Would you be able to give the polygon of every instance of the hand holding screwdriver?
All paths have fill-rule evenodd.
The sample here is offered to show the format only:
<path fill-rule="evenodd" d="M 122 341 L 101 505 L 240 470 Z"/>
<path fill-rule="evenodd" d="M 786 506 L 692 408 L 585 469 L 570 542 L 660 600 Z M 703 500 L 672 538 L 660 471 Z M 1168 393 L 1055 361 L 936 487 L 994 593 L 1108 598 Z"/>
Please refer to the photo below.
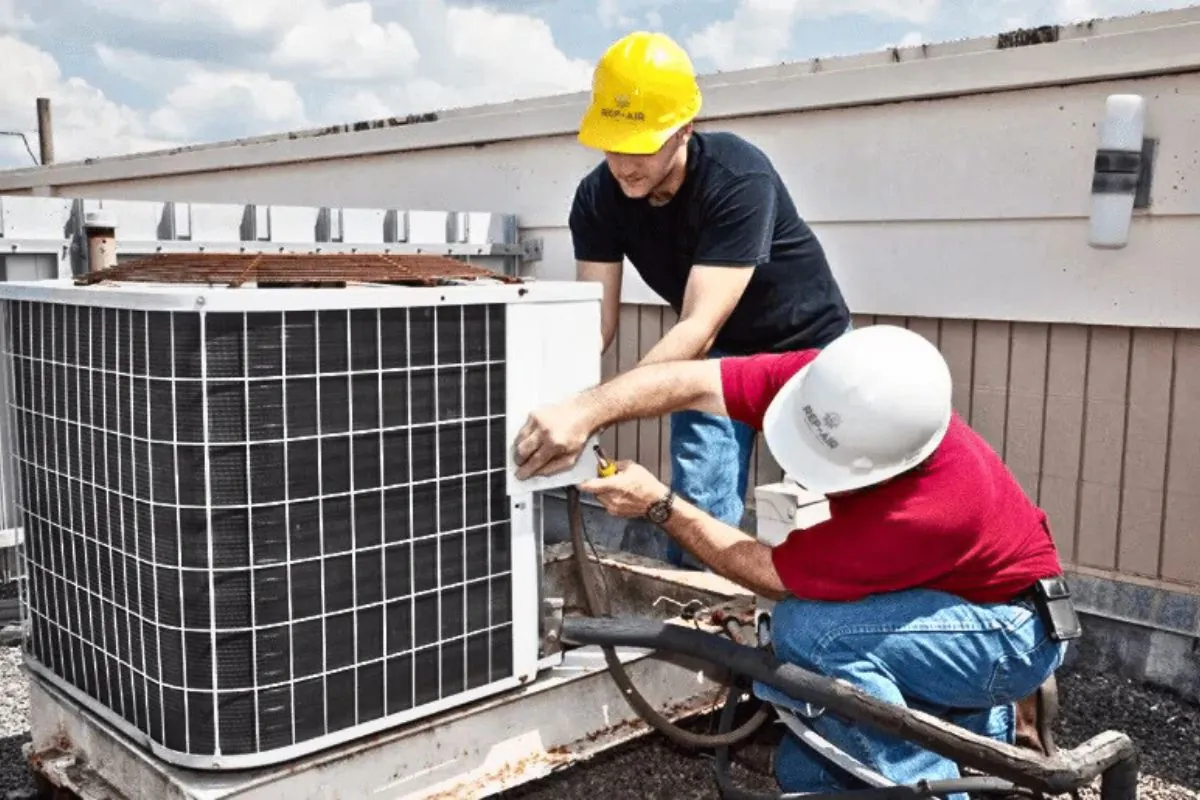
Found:
<path fill-rule="evenodd" d="M 606 457 L 599 444 L 593 446 L 593 450 L 598 460 L 597 475 L 601 478 L 607 478 L 616 474 L 617 470 L 617 465 Z"/>

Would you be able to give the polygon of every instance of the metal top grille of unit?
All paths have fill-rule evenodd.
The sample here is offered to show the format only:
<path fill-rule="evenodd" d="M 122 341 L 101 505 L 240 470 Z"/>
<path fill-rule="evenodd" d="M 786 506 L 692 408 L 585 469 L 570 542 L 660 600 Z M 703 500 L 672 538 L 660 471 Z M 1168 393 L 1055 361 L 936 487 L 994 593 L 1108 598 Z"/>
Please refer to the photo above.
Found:
<path fill-rule="evenodd" d="M 393 254 L 207 253 L 173 253 L 154 255 L 122 263 L 77 277 L 76 285 L 90 285 L 108 281 L 224 285 L 235 288 L 251 282 L 259 286 L 300 286 L 343 287 L 355 284 L 388 284 L 432 286 L 465 281 L 492 280 L 510 284 L 521 283 L 523 279 L 476 266 L 452 257 L 427 254 Z"/>

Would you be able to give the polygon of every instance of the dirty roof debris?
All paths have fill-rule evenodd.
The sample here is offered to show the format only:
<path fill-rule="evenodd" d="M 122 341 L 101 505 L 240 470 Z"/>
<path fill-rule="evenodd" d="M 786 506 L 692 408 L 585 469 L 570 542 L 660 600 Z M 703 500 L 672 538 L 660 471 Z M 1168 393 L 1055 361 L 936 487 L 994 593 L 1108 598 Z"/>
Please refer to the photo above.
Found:
<path fill-rule="evenodd" d="M 1037 27 L 1015 29 L 1000 33 L 997 37 L 997 49 L 1006 49 L 1058 42 L 1062 32 L 1061 26 L 1055 25 L 1044 25 Z"/>
<path fill-rule="evenodd" d="M 111 281 L 226 285 L 233 289 L 252 281 L 260 287 L 344 287 L 355 284 L 394 284 L 416 286 L 433 286 L 462 281 L 493 280 L 505 283 L 521 283 L 522 279 L 446 256 L 427 254 L 366 254 L 220 253 L 162 253 L 120 263 L 112 267 L 79 276 L 75 285 L 90 285 Z"/>

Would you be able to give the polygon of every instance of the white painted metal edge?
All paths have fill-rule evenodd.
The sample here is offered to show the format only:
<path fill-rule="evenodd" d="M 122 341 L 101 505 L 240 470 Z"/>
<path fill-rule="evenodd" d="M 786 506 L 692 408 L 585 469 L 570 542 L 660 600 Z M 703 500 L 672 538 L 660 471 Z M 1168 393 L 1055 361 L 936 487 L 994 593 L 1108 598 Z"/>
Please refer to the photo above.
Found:
<path fill-rule="evenodd" d="M 42 301 L 92 306 L 142 310 L 176 310 L 222 312 L 377 308 L 491 303 L 520 304 L 595 302 L 603 296 L 601 284 L 593 282 L 561 281 L 544 282 L 532 281 L 521 284 L 476 284 L 430 287 L 379 285 L 326 289 L 287 289 L 139 283 L 109 283 L 77 287 L 72 279 L 0 282 L 0 299 Z"/>
<path fill-rule="evenodd" d="M 592 293 L 592 299 L 586 302 L 507 306 L 505 444 L 509 449 L 506 458 L 506 487 L 510 495 L 521 497 L 534 492 L 576 484 L 595 477 L 596 463 L 590 449 L 593 439 L 572 468 L 553 475 L 518 480 L 511 447 L 519 431 L 534 410 L 565 400 L 573 394 L 596 385 L 601 382 L 601 284 L 588 282 Z"/>
<path fill-rule="evenodd" d="M 17 527 L 0 530 L 0 550 L 13 548 L 18 546 L 24 542 L 23 527 Z"/>
<path fill-rule="evenodd" d="M 192 770 L 235 771 L 268 767 L 312 755 L 328 748 L 347 744 L 363 737 L 383 732 L 477 702 L 522 686 L 529 681 L 528 676 L 514 676 L 496 681 L 388 716 L 291 745 L 245 755 L 191 754 L 165 747 L 118 715 L 64 680 L 26 653 L 22 663 L 26 670 L 65 696 L 163 762 Z"/>
<path fill-rule="evenodd" d="M 1200 69 L 1200 8 L 1192 13 L 1144 16 L 1141 27 L 1105 35 L 1068 37 L 1055 43 L 1002 49 L 983 49 L 939 57 L 785 75 L 762 77 L 762 70 L 729 73 L 727 81 L 706 88 L 702 121 L 730 118 L 904 101 L 1134 77 Z M 572 135 L 576 130 L 587 96 L 575 93 L 558 102 L 512 109 L 501 106 L 472 113 L 448 114 L 434 121 L 376 128 L 351 134 L 315 135 L 223 143 L 189 151 L 168 151 L 0 173 L 0 191 L 109 181 L 456 146 L 521 139 Z"/>
<path fill-rule="evenodd" d="M 513 630 L 512 649 L 512 673 L 522 683 L 535 679 L 539 668 L 540 646 L 541 595 L 540 591 L 541 563 L 539 544 L 541 537 L 531 501 L 527 498 L 510 498 L 510 505 L 510 616 Z"/>

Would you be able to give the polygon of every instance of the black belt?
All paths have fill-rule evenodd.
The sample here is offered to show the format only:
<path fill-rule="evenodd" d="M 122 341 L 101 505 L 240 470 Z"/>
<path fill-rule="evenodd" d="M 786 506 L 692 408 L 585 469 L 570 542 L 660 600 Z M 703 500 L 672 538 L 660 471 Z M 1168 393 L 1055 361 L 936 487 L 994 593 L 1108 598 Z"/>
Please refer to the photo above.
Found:
<path fill-rule="evenodd" d="M 1063 574 L 1040 579 L 1013 597 L 1010 602 L 1030 602 L 1036 610 L 1051 639 L 1058 641 L 1065 641 L 1078 638 L 1082 635 L 1081 625 L 1072 600 L 1069 587 Z"/>

